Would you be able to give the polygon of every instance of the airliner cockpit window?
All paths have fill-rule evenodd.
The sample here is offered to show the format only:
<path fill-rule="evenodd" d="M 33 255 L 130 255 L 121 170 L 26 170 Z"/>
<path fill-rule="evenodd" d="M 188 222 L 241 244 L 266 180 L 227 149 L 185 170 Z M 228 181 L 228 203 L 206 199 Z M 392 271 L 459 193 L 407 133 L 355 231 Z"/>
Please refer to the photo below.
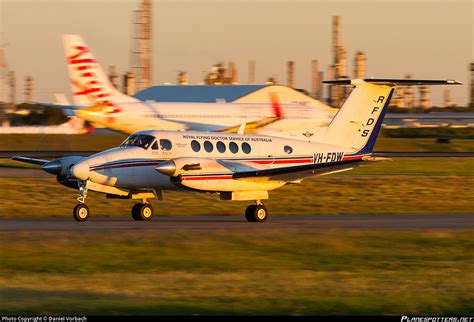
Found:
<path fill-rule="evenodd" d="M 145 149 L 147 149 L 154 140 L 155 139 L 153 136 L 147 135 L 131 135 L 119 146 L 124 147 L 136 146 L 141 147 Z"/>

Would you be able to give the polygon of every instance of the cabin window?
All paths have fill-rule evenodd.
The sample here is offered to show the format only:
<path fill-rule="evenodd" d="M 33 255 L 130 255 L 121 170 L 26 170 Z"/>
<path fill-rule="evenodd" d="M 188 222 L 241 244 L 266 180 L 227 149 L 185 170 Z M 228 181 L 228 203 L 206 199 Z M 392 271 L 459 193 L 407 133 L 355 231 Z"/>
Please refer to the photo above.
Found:
<path fill-rule="evenodd" d="M 286 145 L 284 148 L 284 152 L 287 154 L 291 154 L 293 152 L 293 148 L 290 146 Z"/>
<path fill-rule="evenodd" d="M 155 141 L 152 146 L 152 150 L 158 150 L 158 143 L 159 142 Z"/>
<path fill-rule="evenodd" d="M 166 151 L 168 151 L 172 149 L 172 142 L 170 140 L 166 139 L 161 139 L 160 142 L 160 146 L 161 150 Z"/>
<path fill-rule="evenodd" d="M 235 142 L 231 142 L 229 145 L 229 148 L 231 152 L 235 154 L 236 153 L 238 152 L 238 146 Z"/>
<path fill-rule="evenodd" d="M 224 153 L 226 150 L 226 146 L 223 142 L 219 141 L 220 142 L 217 142 L 216 146 L 217 150 L 221 153 Z"/>
<path fill-rule="evenodd" d="M 251 151 L 251 147 L 248 143 L 244 142 L 241 147 L 242 147 L 242 151 L 246 154 L 249 154 Z"/>
<path fill-rule="evenodd" d="M 211 142 L 207 141 L 205 141 L 204 144 L 204 148 L 208 153 L 209 151 L 209 153 L 213 151 L 213 146 Z"/>
<path fill-rule="evenodd" d="M 191 143 L 192 150 L 195 152 L 199 152 L 201 148 L 201 146 L 199 142 L 195 140 L 194 139 Z"/>

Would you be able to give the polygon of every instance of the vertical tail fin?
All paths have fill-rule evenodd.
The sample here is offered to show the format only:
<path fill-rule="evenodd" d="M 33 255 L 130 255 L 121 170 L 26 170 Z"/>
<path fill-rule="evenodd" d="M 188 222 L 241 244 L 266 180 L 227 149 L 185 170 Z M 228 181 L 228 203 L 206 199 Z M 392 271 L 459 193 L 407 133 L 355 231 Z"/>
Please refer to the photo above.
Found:
<path fill-rule="evenodd" d="M 373 149 L 392 95 L 396 86 L 403 85 L 424 85 L 460 84 L 459 82 L 450 80 L 415 80 L 383 79 L 358 79 L 354 80 L 341 80 L 325 81 L 324 83 L 336 84 L 355 85 L 354 89 L 333 119 L 326 130 L 319 139 L 323 142 L 336 145 L 348 147 L 358 150 L 361 153 L 370 153 Z"/>
<path fill-rule="evenodd" d="M 114 103 L 138 102 L 139 100 L 124 94 L 117 90 L 111 83 L 101 67 L 97 64 L 94 56 L 88 49 L 83 39 L 77 35 L 65 35 L 63 38 L 65 53 L 67 60 L 69 76 L 70 77 L 73 94 L 74 104 L 81 106 L 88 106 L 103 103 L 110 103 L 112 107 Z"/>

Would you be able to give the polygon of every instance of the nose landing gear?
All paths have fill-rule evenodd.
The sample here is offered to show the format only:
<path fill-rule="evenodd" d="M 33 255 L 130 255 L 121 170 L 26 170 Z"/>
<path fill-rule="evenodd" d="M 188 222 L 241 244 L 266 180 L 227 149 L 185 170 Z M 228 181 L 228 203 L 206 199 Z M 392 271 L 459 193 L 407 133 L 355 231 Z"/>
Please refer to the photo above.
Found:
<path fill-rule="evenodd" d="M 73 216 L 76 221 L 82 222 L 88 220 L 90 213 L 88 206 L 84 204 L 79 204 L 75 206 L 73 212 Z"/>
<path fill-rule="evenodd" d="M 87 194 L 86 182 L 80 181 L 78 183 L 79 191 L 79 195 L 77 199 L 79 203 L 79 204 L 75 206 L 73 212 L 73 216 L 76 221 L 83 222 L 89 219 L 90 213 L 88 206 L 85 203 L 85 201 Z"/>

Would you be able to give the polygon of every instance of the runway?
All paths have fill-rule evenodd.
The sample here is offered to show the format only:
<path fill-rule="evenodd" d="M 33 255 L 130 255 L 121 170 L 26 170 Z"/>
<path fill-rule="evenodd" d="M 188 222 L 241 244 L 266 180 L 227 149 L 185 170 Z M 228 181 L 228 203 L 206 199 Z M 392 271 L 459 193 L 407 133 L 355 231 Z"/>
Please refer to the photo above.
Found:
<path fill-rule="evenodd" d="M 252 232 L 267 231 L 335 229 L 342 230 L 427 230 L 457 230 L 474 228 L 474 214 L 464 214 L 458 215 L 443 214 L 439 215 L 330 215 L 308 216 L 272 216 L 264 223 L 247 223 L 243 217 L 235 216 L 197 216 L 155 217 L 149 222 L 137 222 L 128 217 L 92 217 L 86 222 L 75 222 L 72 217 L 64 218 L 6 218 L 0 219 L 0 232 L 61 232 L 65 231 L 90 232 L 149 232 L 172 231 L 248 231 Z"/>

